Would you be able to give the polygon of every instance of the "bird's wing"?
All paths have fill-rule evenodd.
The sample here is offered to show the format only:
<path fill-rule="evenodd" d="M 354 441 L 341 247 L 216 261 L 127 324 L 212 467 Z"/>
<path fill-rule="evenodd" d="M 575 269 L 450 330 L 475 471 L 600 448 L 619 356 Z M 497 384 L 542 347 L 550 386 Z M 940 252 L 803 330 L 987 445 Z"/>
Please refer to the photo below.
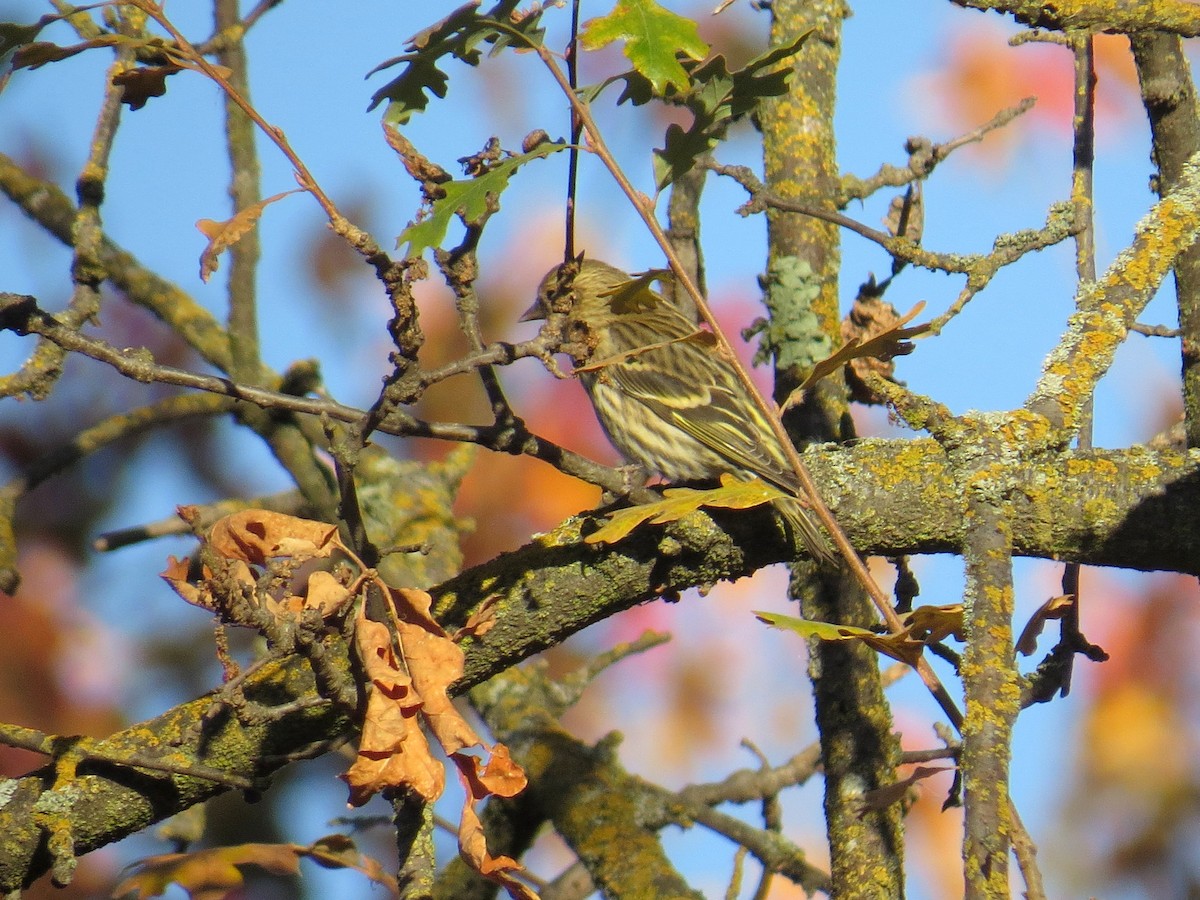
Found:
<path fill-rule="evenodd" d="M 795 493 L 799 486 L 782 450 L 761 413 L 731 370 L 713 355 L 713 348 L 694 341 L 679 340 L 667 347 L 653 349 L 627 357 L 621 363 L 605 367 L 604 375 L 614 387 L 645 405 L 660 417 L 730 462 L 730 471 L 740 470 L 752 473 L 785 491 Z"/>

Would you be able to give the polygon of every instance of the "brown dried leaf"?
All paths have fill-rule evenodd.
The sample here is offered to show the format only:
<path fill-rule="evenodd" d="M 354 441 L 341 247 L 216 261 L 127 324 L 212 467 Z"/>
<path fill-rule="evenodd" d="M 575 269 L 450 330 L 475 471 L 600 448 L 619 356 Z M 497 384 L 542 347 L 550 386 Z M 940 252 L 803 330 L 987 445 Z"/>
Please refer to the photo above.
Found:
<path fill-rule="evenodd" d="M 305 594 L 303 599 L 305 608 L 317 609 L 324 618 L 340 611 L 353 596 L 350 590 L 331 573 L 323 570 L 318 570 L 310 575 L 307 580 Z"/>
<path fill-rule="evenodd" d="M 146 858 L 134 864 L 135 871 L 114 888 L 112 896 L 120 896 L 133 892 L 136 899 L 159 896 L 172 884 L 176 884 L 188 892 L 192 900 L 220 900 L 242 886 L 244 880 L 239 866 L 255 865 L 275 874 L 290 875 L 298 871 L 299 848 L 292 845 L 268 844 L 243 844 L 200 850 L 185 854 L 168 854 Z"/>
<path fill-rule="evenodd" d="M 435 634 L 417 625 L 401 622 L 397 628 L 399 642 L 416 693 L 420 699 L 423 717 L 433 735 L 447 754 L 452 754 L 468 746 L 482 745 L 482 741 L 454 706 L 448 694 L 449 686 L 461 676 L 464 670 L 465 656 L 460 647 L 447 637 Z"/>
<path fill-rule="evenodd" d="M 795 404 L 813 384 L 845 365 L 849 365 L 848 379 L 861 383 L 861 374 L 873 368 L 885 373 L 885 377 L 890 377 L 894 368 L 889 361 L 895 356 L 911 354 L 913 347 L 909 339 L 929 331 L 930 325 L 924 324 L 907 328 L 901 327 L 918 315 L 925 306 L 924 300 L 918 303 L 902 318 L 892 306 L 877 298 L 858 298 L 848 318 L 842 323 L 843 346 L 828 358 L 817 363 L 807 378 L 783 403 L 783 410 Z"/>
<path fill-rule="evenodd" d="M 1023 655 L 1030 656 L 1036 651 L 1038 640 L 1048 620 L 1061 618 L 1075 603 L 1075 595 L 1062 595 L 1048 599 L 1031 617 L 1023 629 L 1014 648 Z"/>
<path fill-rule="evenodd" d="M 432 603 L 432 596 L 423 590 L 411 588 L 388 588 L 393 604 L 399 617 L 415 624 L 419 624 L 436 634 L 445 635 L 444 631 L 431 615 Z"/>
<path fill-rule="evenodd" d="M 880 635 L 870 633 L 856 636 L 865 644 L 878 652 L 911 666 L 916 667 L 924 651 L 925 645 L 923 641 L 914 640 L 906 634 L 897 634 Z"/>
<path fill-rule="evenodd" d="M 505 745 L 497 743 L 492 748 L 488 762 L 481 769 L 479 759 L 468 754 L 456 753 L 451 757 L 458 767 L 465 784 L 469 786 L 470 794 L 479 800 L 491 795 L 510 798 L 520 793 L 527 786 L 527 777 L 521 766 L 514 761 Z"/>
<path fill-rule="evenodd" d="M 484 600 L 469 617 L 465 624 L 454 633 L 453 640 L 457 643 L 467 637 L 480 637 L 486 634 L 496 623 L 496 611 L 499 600 L 499 595 L 491 595 Z"/>
<path fill-rule="evenodd" d="M 314 558 L 327 558 L 338 548 L 343 546 L 338 538 L 336 526 L 261 509 L 247 509 L 219 519 L 210 529 L 208 543 L 213 550 L 226 558 L 242 560 L 252 565 L 266 566 L 269 560 L 284 557 L 299 561 Z"/>
<path fill-rule="evenodd" d="M 907 339 L 928 330 L 928 325 L 905 329 L 901 327 L 923 309 L 924 303 L 920 303 L 902 319 L 894 307 L 877 296 L 859 296 L 854 302 L 850 312 L 841 325 L 842 337 L 847 343 L 858 342 L 858 353 L 848 361 L 846 376 L 852 399 L 859 402 L 878 405 L 885 401 L 867 387 L 868 375 L 875 374 L 889 380 L 893 379 L 895 370 L 894 356 L 912 353 L 913 344 Z"/>
<path fill-rule="evenodd" d="M 392 700 L 410 699 L 409 705 L 414 707 L 420 702 L 412 690 L 412 678 L 400 665 L 395 655 L 390 632 L 386 625 L 366 618 L 358 620 L 355 632 L 355 644 L 358 658 L 369 681 Z"/>
<path fill-rule="evenodd" d="M 160 575 L 172 588 L 183 599 L 190 604 L 208 609 L 213 609 L 211 592 L 201 586 L 190 581 L 191 571 L 191 560 L 187 558 L 177 558 L 169 555 L 167 568 Z"/>
<path fill-rule="evenodd" d="M 469 746 L 485 746 L 479 736 L 453 705 L 448 689 L 464 672 L 464 653 L 428 615 L 432 599 L 425 592 L 413 589 L 388 589 L 395 616 L 392 630 L 382 623 L 362 617 L 356 622 L 355 651 L 368 679 L 366 712 L 357 758 L 344 777 L 350 789 L 350 803 L 357 807 L 383 788 L 404 787 L 432 802 L 444 790 L 444 769 L 434 760 L 421 725 L 422 721 L 460 770 L 460 776 L 478 798 L 494 793 L 510 797 L 525 787 L 525 775 L 502 746 L 497 745 L 482 772 L 476 759 L 459 752 Z"/>
<path fill-rule="evenodd" d="M 172 556 L 169 560 L 167 569 L 159 574 L 186 602 L 218 613 L 222 612 L 225 604 L 214 590 L 213 573 L 205 566 L 197 566 L 189 559 L 180 560 Z M 237 560 L 231 563 L 223 574 L 223 583 L 226 587 L 240 583 L 252 589 L 256 583 L 254 575 L 244 562 Z"/>
<path fill-rule="evenodd" d="M 491 749 L 491 753 L 480 777 L 480 783 L 494 795 L 506 798 L 511 798 L 522 792 L 528 784 L 528 778 L 522 767 L 513 758 L 505 744 L 497 743 Z"/>
<path fill-rule="evenodd" d="M 238 241 L 255 226 L 267 206 L 291 194 L 298 193 L 303 189 L 297 188 L 268 197 L 239 211 L 231 218 L 222 222 L 206 219 L 197 220 L 196 226 L 210 241 L 200 257 L 200 276 L 202 281 L 206 283 L 219 266 L 218 258 L 220 254 Z"/>
<path fill-rule="evenodd" d="M 184 69 L 180 66 L 171 64 L 154 66 L 140 66 L 126 70 L 113 76 L 112 83 L 122 89 L 121 102 L 129 106 L 134 111 L 141 109 L 151 98 L 166 95 L 166 78 Z"/>
<path fill-rule="evenodd" d="M 267 597 L 264 604 L 267 610 L 277 619 L 281 617 L 296 618 L 309 609 L 315 610 L 325 619 L 340 612 L 355 595 L 330 572 L 323 570 L 311 571 L 304 580 L 300 591 L 296 593 L 286 593 L 281 597 Z M 239 561 L 238 565 L 245 565 Z"/>
<path fill-rule="evenodd" d="M 294 619 L 310 609 L 318 612 L 323 619 L 340 614 L 357 595 L 332 573 L 324 569 L 314 567 L 323 564 L 307 560 L 300 572 L 279 570 L 278 574 L 287 575 L 288 584 L 281 590 L 276 589 L 276 596 L 268 596 L 264 602 L 265 608 L 277 619 L 285 617 Z M 245 567 L 245 563 L 238 560 L 236 565 Z"/>
<path fill-rule="evenodd" d="M 915 768 L 910 776 L 892 784 L 864 792 L 861 798 L 861 814 L 870 811 L 878 811 L 903 800 L 911 787 L 919 781 L 943 771 L 952 771 L 951 767 L 919 767 Z"/>
<path fill-rule="evenodd" d="M 963 641 L 963 604 L 948 604 L 939 606 L 931 605 L 921 605 L 901 618 L 909 634 L 915 641 L 934 642 L 940 641 L 951 635 L 958 641 Z"/>
<path fill-rule="evenodd" d="M 432 755 L 427 741 L 419 726 L 416 707 L 404 707 L 390 700 L 376 687 L 368 688 L 367 709 L 359 748 L 355 761 L 342 777 L 349 787 L 348 803 L 355 807 L 362 805 L 378 792 L 390 788 L 402 788 L 412 790 L 428 802 L 434 802 L 443 793 L 445 780 L 444 768 Z"/>
<path fill-rule="evenodd" d="M 523 867 L 516 861 L 506 856 L 493 857 L 488 851 L 482 825 L 475 808 L 476 798 L 472 796 L 471 787 L 464 776 L 463 782 L 467 791 L 458 832 L 459 852 L 464 861 L 473 869 L 483 876 L 501 885 L 514 900 L 540 900 L 533 889 L 513 876 L 514 872 L 523 871 Z"/>
<path fill-rule="evenodd" d="M 355 643 L 358 656 L 371 683 L 367 688 L 367 705 L 357 758 L 344 777 L 350 788 L 349 802 L 354 806 L 362 805 L 375 793 L 388 787 L 406 787 L 431 802 L 441 796 L 445 777 L 443 767 L 434 759 L 418 719 L 426 704 L 416 687 L 413 674 L 427 663 L 428 649 L 420 646 L 407 647 L 403 639 L 404 665 L 395 653 L 390 630 L 381 623 L 363 618 L 356 624 Z M 416 626 L 402 623 L 405 627 L 428 634 Z"/>

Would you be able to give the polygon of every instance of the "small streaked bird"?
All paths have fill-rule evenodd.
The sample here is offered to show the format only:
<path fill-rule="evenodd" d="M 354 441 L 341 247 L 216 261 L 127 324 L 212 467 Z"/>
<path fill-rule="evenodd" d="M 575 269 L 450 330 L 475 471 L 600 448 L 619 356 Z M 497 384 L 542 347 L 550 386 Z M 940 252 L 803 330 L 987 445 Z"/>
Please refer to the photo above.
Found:
<path fill-rule="evenodd" d="M 724 473 L 757 477 L 792 496 L 802 496 L 800 485 L 776 436 L 730 364 L 718 357 L 711 338 L 667 299 L 649 288 L 647 278 L 637 279 L 604 262 L 585 259 L 568 289 L 574 296 L 563 333 L 584 352 L 574 360 L 599 420 L 615 447 L 627 460 L 670 481 L 692 481 L 715 478 Z M 798 501 L 780 500 L 775 504 L 802 539 L 814 559 L 835 566 L 838 560 L 809 512 Z M 522 321 L 547 318 L 559 287 L 561 265 L 543 277 L 535 304 L 521 317 Z"/>

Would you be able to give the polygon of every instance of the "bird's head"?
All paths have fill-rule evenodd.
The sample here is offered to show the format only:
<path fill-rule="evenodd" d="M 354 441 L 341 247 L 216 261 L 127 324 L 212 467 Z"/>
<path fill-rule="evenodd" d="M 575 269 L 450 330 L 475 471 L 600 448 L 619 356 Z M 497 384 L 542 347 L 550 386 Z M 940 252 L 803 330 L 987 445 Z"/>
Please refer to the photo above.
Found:
<path fill-rule="evenodd" d="M 570 318 L 597 324 L 625 315 L 645 312 L 667 302 L 649 285 L 663 273 L 654 271 L 636 277 L 602 261 L 585 259 L 581 261 L 555 266 L 542 278 L 534 304 L 520 317 L 520 321 L 541 320 L 556 312 L 569 313 Z"/>

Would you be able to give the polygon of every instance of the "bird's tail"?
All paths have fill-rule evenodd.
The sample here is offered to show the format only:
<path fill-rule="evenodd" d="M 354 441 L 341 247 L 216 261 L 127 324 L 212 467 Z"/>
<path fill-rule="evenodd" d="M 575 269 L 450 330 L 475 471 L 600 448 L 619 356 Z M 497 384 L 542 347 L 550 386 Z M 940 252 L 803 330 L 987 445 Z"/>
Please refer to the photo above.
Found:
<path fill-rule="evenodd" d="M 799 535 L 815 562 L 831 568 L 837 568 L 840 564 L 840 557 L 835 553 L 811 512 L 801 506 L 799 502 L 791 499 L 776 500 L 776 506 L 783 515 L 793 533 L 793 538 Z"/>

